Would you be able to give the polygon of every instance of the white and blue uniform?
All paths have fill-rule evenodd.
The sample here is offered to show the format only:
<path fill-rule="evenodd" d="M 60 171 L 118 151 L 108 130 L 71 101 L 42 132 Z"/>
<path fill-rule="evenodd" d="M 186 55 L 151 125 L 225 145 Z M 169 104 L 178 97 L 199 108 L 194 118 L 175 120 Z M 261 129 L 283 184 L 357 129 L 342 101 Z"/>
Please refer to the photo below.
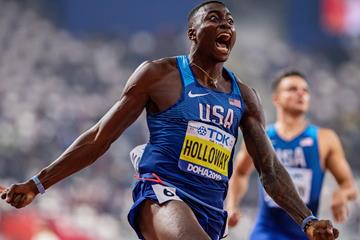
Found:
<path fill-rule="evenodd" d="M 318 147 L 318 127 L 310 123 L 303 132 L 296 137 L 288 141 L 281 138 L 277 133 L 274 125 L 270 125 L 267 129 L 267 133 L 272 143 L 278 157 L 289 173 L 302 199 L 312 211 L 314 215 L 317 215 L 319 203 L 320 194 L 323 182 L 324 173 L 320 163 L 320 155 Z M 259 183 L 260 194 L 259 203 L 260 207 L 255 226 L 251 234 L 250 240 L 306 240 L 307 238 L 298 224 L 268 196 L 261 185 Z"/>
<path fill-rule="evenodd" d="M 141 181 L 137 182 L 133 192 L 134 204 L 128 216 L 128 220 L 141 239 L 142 237 L 136 223 L 136 217 L 138 208 L 144 200 L 148 199 L 161 203 L 170 200 L 180 200 L 186 202 L 192 209 L 200 224 L 212 239 L 219 239 L 223 236 L 226 223 L 227 213 L 223 209 L 223 204 L 228 188 L 228 180 L 232 173 L 233 148 L 236 143 L 240 121 L 244 111 L 243 102 L 237 82 L 233 73 L 225 69 L 231 80 L 232 89 L 229 93 L 220 92 L 204 87 L 196 80 L 189 64 L 188 56 L 178 56 L 177 61 L 177 66 L 181 76 L 183 89 L 181 97 L 176 104 L 159 113 L 147 115 L 147 121 L 150 133 L 150 139 L 145 148 L 141 160 L 135 159 Z M 149 181 L 154 177 L 153 172 L 162 182 Z"/>

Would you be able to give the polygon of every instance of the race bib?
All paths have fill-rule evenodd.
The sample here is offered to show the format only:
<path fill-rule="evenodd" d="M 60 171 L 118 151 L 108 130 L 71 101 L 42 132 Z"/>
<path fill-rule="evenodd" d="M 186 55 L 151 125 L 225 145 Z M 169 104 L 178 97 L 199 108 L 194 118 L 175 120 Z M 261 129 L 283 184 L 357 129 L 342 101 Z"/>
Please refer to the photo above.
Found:
<path fill-rule="evenodd" d="M 235 141 L 235 137 L 217 127 L 200 122 L 190 121 L 189 120 L 186 134 L 182 148 L 179 161 L 179 168 L 184 171 L 189 172 L 204 177 L 220 181 L 223 180 L 228 179 L 228 164 L 231 159 L 231 154 Z"/>
<path fill-rule="evenodd" d="M 176 189 L 172 187 L 169 187 L 158 184 L 153 184 L 152 187 L 155 194 L 159 203 L 160 204 L 172 200 L 177 200 L 182 201 L 176 194 Z"/>
<path fill-rule="evenodd" d="M 308 204 L 310 200 L 312 181 L 312 172 L 310 169 L 296 168 L 286 167 L 287 170 L 294 183 L 301 198 L 305 204 Z M 265 200 L 270 207 L 279 207 L 265 191 L 264 190 L 264 194 Z"/>

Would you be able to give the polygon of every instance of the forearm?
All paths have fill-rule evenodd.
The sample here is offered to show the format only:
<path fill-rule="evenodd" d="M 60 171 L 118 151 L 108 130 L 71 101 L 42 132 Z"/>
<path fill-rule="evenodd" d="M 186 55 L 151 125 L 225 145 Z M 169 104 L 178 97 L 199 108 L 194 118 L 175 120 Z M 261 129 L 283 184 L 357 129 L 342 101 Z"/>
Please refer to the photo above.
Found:
<path fill-rule="evenodd" d="M 243 198 L 248 189 L 248 177 L 240 176 L 242 175 L 234 175 L 231 179 L 229 184 L 229 188 L 227 200 L 227 209 L 229 210 L 236 209 Z"/>
<path fill-rule="evenodd" d="M 338 191 L 341 191 L 344 196 L 345 196 L 347 200 L 351 201 L 356 200 L 358 194 L 355 186 L 354 182 L 350 180 L 340 184 L 339 187 Z"/>
<path fill-rule="evenodd" d="M 297 190 L 285 168 L 282 166 L 278 160 L 273 160 L 273 166 L 272 171 L 260 172 L 260 179 L 266 191 L 273 200 L 282 208 L 300 225 L 305 218 L 311 214 L 311 212 L 303 202 L 298 194 Z"/>
<path fill-rule="evenodd" d="M 95 161 L 109 148 L 110 144 L 101 144 L 96 141 L 96 136 L 97 132 L 95 128 L 89 130 L 80 136 L 63 154 L 47 167 L 41 170 L 38 176 L 41 182 L 46 189 L 65 178 L 82 169 L 90 165 Z"/>

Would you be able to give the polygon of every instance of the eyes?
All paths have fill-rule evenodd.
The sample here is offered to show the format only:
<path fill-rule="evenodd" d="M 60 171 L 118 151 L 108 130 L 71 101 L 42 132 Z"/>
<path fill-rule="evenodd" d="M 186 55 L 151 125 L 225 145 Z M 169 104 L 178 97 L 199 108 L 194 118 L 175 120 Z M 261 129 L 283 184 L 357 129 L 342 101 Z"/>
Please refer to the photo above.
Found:
<path fill-rule="evenodd" d="M 222 20 L 219 16 L 215 14 L 210 14 L 212 15 L 209 15 L 208 19 L 212 22 L 217 23 L 221 21 Z M 233 24 L 234 26 L 234 21 L 230 16 L 226 16 L 226 20 L 228 24 L 232 26 Z"/>
<path fill-rule="evenodd" d="M 286 91 L 292 92 L 296 92 L 300 89 L 298 87 L 292 86 L 288 88 L 287 87 Z M 307 88 L 301 88 L 302 91 L 306 93 L 309 93 L 309 89 Z"/>

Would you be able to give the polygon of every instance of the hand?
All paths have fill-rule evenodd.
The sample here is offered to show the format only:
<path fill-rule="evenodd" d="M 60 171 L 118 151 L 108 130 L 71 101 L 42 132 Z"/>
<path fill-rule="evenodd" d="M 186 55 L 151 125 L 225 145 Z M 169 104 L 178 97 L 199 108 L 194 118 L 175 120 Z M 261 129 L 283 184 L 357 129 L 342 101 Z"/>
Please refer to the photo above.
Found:
<path fill-rule="evenodd" d="M 12 185 L 8 188 L 2 190 L 1 193 L 1 198 L 14 207 L 19 208 L 25 207 L 26 206 L 32 202 L 35 197 L 38 193 L 36 186 L 32 180 L 30 180 L 24 183 L 16 184 Z"/>
<path fill-rule="evenodd" d="M 311 222 L 309 227 L 306 229 L 306 233 L 307 237 L 311 240 L 335 240 L 339 235 L 339 231 L 335 228 L 334 228 L 329 220 L 318 220 L 320 221 L 315 221 Z"/>
<path fill-rule="evenodd" d="M 238 224 L 241 214 L 240 215 L 240 210 L 238 209 L 232 209 L 234 210 L 229 210 L 228 213 L 228 225 L 230 228 L 234 227 Z"/>
<path fill-rule="evenodd" d="M 331 207 L 333 215 L 334 218 L 336 222 L 341 223 L 342 223 L 347 220 L 349 214 L 349 210 L 347 204 L 348 201 L 347 198 L 344 193 L 340 190 L 333 192 L 333 195 Z"/>
<path fill-rule="evenodd" d="M 0 185 L 0 194 L 6 189 L 4 187 Z"/>

